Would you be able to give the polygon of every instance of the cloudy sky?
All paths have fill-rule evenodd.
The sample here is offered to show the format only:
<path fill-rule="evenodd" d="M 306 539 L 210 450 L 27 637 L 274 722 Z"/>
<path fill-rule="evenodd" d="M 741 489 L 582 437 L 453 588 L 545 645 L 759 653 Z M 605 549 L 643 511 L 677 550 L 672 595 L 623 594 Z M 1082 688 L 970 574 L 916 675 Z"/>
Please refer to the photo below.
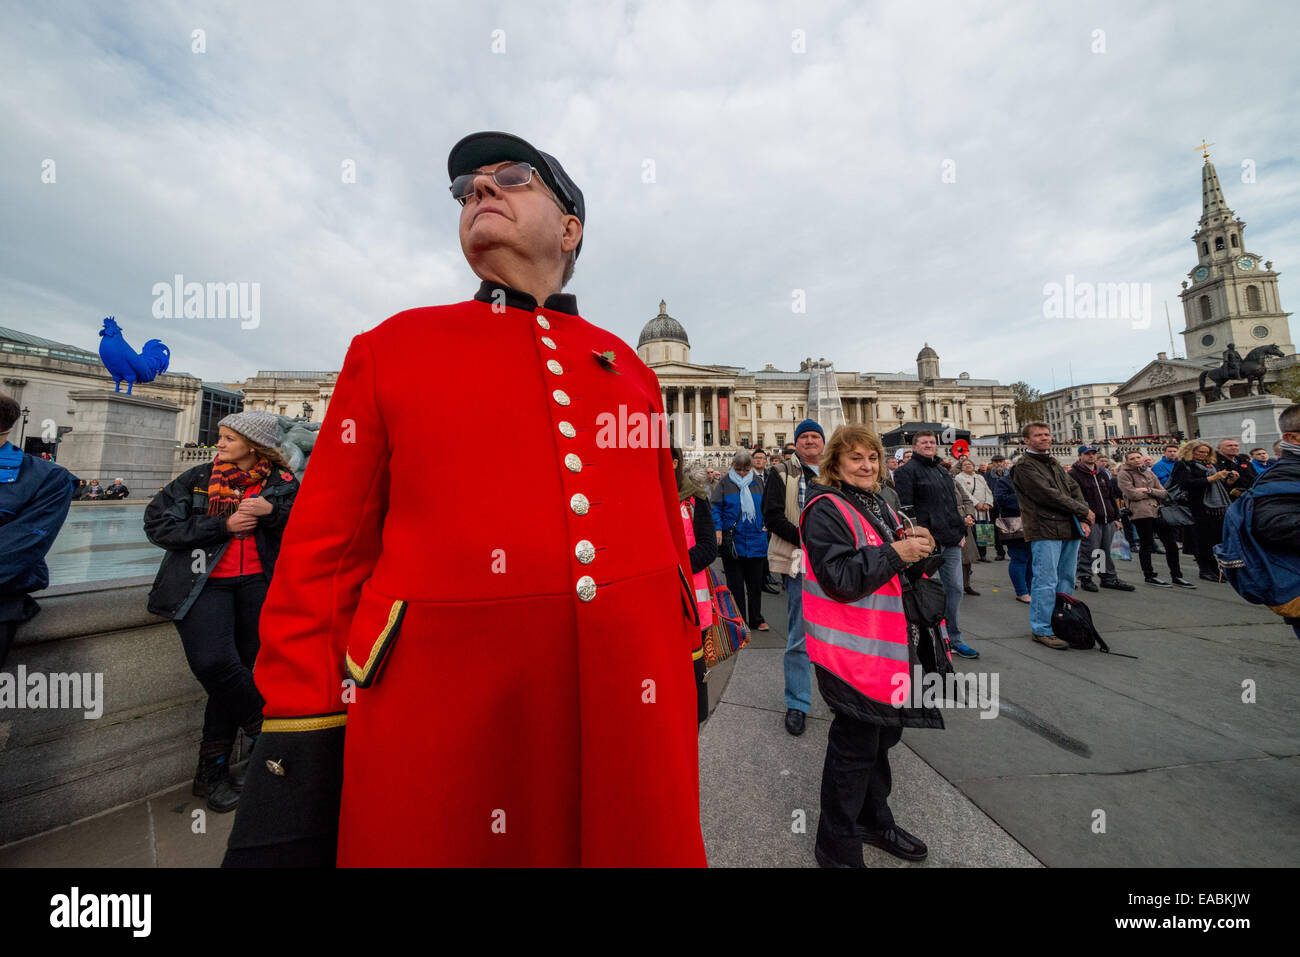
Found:
<path fill-rule="evenodd" d="M 1245 248 L 1276 263 L 1284 308 L 1298 309 L 1300 254 L 1300 61 L 1292 51 L 1300 17 L 1294 4 L 1003 3 L 463 2 L 369 4 L 159 3 L 28 5 L 7 10 L 0 52 L 0 324 L 95 349 L 101 318 L 115 314 L 132 346 L 156 336 L 172 347 L 172 370 L 232 382 L 263 369 L 338 369 L 350 338 L 403 308 L 468 299 L 479 283 L 461 257 L 445 169 L 448 148 L 467 131 L 511 130 L 558 156 L 586 194 L 589 221 L 573 283 L 583 315 L 633 343 L 662 298 L 688 330 L 694 362 L 794 369 L 804 356 L 831 358 L 842 371 L 912 372 L 923 341 L 938 349 L 943 374 L 1027 380 L 1039 387 L 1126 378 L 1169 345 L 1164 302 L 1182 351 L 1180 283 L 1196 262 L 1190 238 L 1200 214 L 1200 139 L 1208 138 L 1229 204 L 1246 221 Z M 181 274 L 187 282 L 258 283 L 261 311 L 256 329 L 224 318 L 154 318 L 155 286 Z M 1151 318 L 1044 318 L 1044 284 L 1150 283 Z M 801 290 L 807 313 L 791 311 Z"/>

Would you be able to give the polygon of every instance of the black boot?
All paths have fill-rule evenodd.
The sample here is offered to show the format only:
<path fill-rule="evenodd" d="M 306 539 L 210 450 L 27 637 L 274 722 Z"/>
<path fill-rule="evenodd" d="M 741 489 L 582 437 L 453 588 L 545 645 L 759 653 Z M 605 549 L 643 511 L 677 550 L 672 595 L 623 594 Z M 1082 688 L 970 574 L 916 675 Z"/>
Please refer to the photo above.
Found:
<path fill-rule="evenodd" d="M 207 805 L 210 810 L 219 813 L 226 813 L 236 808 L 239 802 L 239 794 L 229 775 L 228 754 L 213 756 L 201 756 L 191 792 L 197 797 L 207 797 Z"/>

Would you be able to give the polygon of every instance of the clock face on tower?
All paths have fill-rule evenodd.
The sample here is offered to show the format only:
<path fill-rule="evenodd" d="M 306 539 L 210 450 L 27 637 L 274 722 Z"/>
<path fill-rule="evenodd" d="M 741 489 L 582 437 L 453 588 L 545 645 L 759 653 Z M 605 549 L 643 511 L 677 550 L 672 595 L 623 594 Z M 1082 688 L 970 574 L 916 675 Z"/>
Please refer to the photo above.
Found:
<path fill-rule="evenodd" d="M 1243 256 L 1237 260 L 1236 264 L 1238 268 L 1244 271 L 1252 270 L 1255 266 L 1256 262 L 1253 257 L 1247 256 Z"/>
<path fill-rule="evenodd" d="M 1208 271 L 1207 267 L 1201 266 L 1196 269 L 1193 274 L 1194 279 L 1199 282 L 1205 280 L 1208 276 L 1209 271 Z"/>

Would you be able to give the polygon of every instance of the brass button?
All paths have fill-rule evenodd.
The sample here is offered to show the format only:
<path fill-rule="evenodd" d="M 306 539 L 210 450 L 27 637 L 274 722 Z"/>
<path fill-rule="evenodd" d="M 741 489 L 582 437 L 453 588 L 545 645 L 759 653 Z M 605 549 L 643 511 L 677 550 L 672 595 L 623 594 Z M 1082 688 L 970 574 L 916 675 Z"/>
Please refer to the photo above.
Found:
<path fill-rule="evenodd" d="M 544 315 L 538 314 L 536 320 L 539 326 L 543 329 L 550 330 L 550 324 Z"/>
<path fill-rule="evenodd" d="M 555 342 L 551 339 L 549 337 L 543 336 L 540 341 L 548 348 L 554 350 L 557 348 Z"/>
<path fill-rule="evenodd" d="M 575 555 L 580 563 L 585 564 L 589 564 L 594 560 L 595 554 L 595 549 L 593 544 L 587 540 L 580 540 L 575 547 Z"/>
<path fill-rule="evenodd" d="M 570 398 L 563 390 L 554 390 L 552 394 L 555 401 L 561 406 L 568 406 L 570 403 Z"/>
<path fill-rule="evenodd" d="M 573 453 L 568 453 L 564 458 L 564 464 L 569 470 L 576 473 L 581 471 L 583 466 L 580 457 Z"/>
<path fill-rule="evenodd" d="M 268 759 L 265 763 L 268 770 L 273 774 L 277 776 L 285 776 L 286 772 L 283 766 L 283 759 L 278 759 L 274 760 Z"/>
<path fill-rule="evenodd" d="M 563 374 L 563 368 L 560 363 L 553 359 L 547 361 L 546 365 L 548 370 L 555 375 L 559 375 Z"/>
<path fill-rule="evenodd" d="M 572 424 L 563 420 L 558 423 L 558 428 L 562 435 L 568 438 L 574 438 L 576 435 L 576 430 Z"/>
<path fill-rule="evenodd" d="M 592 576 L 583 576 L 576 582 L 576 589 L 578 596 L 582 601 L 587 602 L 591 601 L 595 596 L 597 587 Z"/>
<path fill-rule="evenodd" d="M 583 515 L 587 514 L 589 507 L 589 500 L 582 493 L 577 493 L 572 496 L 570 500 L 570 506 L 573 512 L 578 515 Z"/>

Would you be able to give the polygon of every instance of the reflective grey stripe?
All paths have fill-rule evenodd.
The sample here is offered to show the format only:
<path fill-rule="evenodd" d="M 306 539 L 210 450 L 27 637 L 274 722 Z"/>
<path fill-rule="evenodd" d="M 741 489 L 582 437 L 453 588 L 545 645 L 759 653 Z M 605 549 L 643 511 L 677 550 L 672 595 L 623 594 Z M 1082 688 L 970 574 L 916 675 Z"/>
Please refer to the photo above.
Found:
<path fill-rule="evenodd" d="M 876 611 L 903 613 L 904 609 L 902 596 L 877 593 L 872 593 L 854 602 L 844 603 L 852 607 Z M 828 601 L 836 601 L 822 590 L 818 582 L 810 576 L 805 581 L 803 591 Z"/>
<path fill-rule="evenodd" d="M 697 601 L 702 602 L 706 602 L 710 600 L 708 589 L 696 589 L 695 594 Z"/>
<path fill-rule="evenodd" d="M 906 642 L 890 642 L 851 634 L 805 620 L 806 633 L 813 638 L 824 643 L 860 653 L 906 663 L 909 659 L 908 646 Z"/>

